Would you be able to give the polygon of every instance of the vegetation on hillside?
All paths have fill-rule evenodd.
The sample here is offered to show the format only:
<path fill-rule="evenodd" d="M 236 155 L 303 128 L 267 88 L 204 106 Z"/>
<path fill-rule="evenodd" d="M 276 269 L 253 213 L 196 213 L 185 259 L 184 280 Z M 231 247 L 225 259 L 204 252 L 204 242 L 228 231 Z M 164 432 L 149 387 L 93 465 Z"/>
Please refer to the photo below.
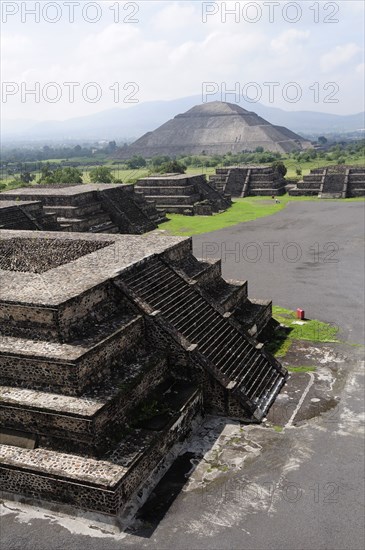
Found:
<path fill-rule="evenodd" d="M 138 154 L 126 160 L 115 160 L 117 145 L 114 140 L 102 147 L 86 147 L 79 145 L 72 147 L 53 147 L 46 145 L 39 148 L 30 148 L 2 149 L 0 187 L 18 187 L 24 185 L 57 181 L 61 184 L 66 176 L 77 175 L 74 171 L 63 171 L 68 167 L 82 172 L 82 182 L 98 181 L 104 183 L 119 182 L 134 183 L 140 178 L 155 173 L 177 172 L 214 174 L 215 168 L 233 165 L 246 165 L 250 164 L 273 165 L 280 168 L 282 174 L 286 173 L 287 178 L 297 180 L 314 168 L 329 165 L 353 164 L 358 165 L 365 164 L 365 140 L 329 144 L 319 139 L 319 147 L 303 151 L 296 151 L 286 155 L 263 151 L 261 146 L 253 152 L 245 151 L 235 154 L 231 153 L 209 156 L 203 153 L 199 155 L 183 155 L 173 158 L 163 155 L 156 156 L 150 159 L 145 159 Z M 53 174 L 44 176 L 45 170 Z"/>

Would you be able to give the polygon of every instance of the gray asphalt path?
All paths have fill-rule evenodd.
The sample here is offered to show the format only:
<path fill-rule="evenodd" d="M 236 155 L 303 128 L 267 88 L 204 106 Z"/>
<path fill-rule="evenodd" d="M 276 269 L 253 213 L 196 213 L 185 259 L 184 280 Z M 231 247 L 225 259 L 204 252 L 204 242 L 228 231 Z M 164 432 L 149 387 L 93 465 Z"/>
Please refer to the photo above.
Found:
<path fill-rule="evenodd" d="M 207 234 L 194 237 L 194 254 L 200 257 L 221 259 L 224 277 L 248 281 L 249 296 L 272 299 L 273 303 L 284 307 L 305 309 L 307 318 L 315 318 L 340 325 L 344 330 L 351 331 L 351 338 L 361 342 L 364 332 L 364 227 L 365 211 L 363 202 L 344 203 L 324 200 L 323 202 L 293 202 L 275 215 Z"/>

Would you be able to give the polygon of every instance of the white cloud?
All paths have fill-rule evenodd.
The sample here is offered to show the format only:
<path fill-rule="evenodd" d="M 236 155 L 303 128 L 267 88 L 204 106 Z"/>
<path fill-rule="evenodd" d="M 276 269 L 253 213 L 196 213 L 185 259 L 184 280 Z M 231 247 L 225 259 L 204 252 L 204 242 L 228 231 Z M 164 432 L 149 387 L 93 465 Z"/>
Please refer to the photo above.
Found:
<path fill-rule="evenodd" d="M 355 55 L 361 51 L 361 48 L 354 43 L 349 43 L 341 46 L 337 46 L 333 49 L 320 57 L 320 65 L 322 72 L 330 72 L 335 69 L 349 62 Z"/>
<path fill-rule="evenodd" d="M 303 43 L 307 43 L 310 36 L 310 30 L 303 31 L 291 29 L 284 32 L 277 37 L 271 40 L 270 45 L 271 49 L 280 54 L 286 54 L 294 48 L 301 47 Z"/>
<path fill-rule="evenodd" d="M 174 32 L 178 29 L 186 29 L 187 26 L 191 25 L 194 20 L 197 21 L 199 16 L 196 6 L 192 4 L 173 2 L 164 8 L 153 17 L 151 23 L 154 28 L 165 33 L 167 31 L 172 31 Z"/>
<path fill-rule="evenodd" d="M 231 16 L 224 25 L 219 14 L 204 25 L 201 20 L 201 5 L 197 2 L 142 2 L 138 16 L 140 24 L 113 24 L 111 7 L 115 3 L 108 0 L 104 7 L 105 14 L 101 22 L 93 25 L 77 20 L 73 25 L 62 23 L 58 25 L 24 25 L 21 29 L 14 24 L 14 32 L 9 33 L 7 28 L 3 36 L 2 73 L 3 80 L 14 81 L 41 82 L 58 81 L 98 82 L 103 88 L 103 101 L 97 104 L 86 103 L 81 100 L 73 104 L 31 104 L 32 115 L 41 117 L 64 118 L 103 110 L 115 106 L 109 87 L 114 83 L 137 82 L 140 87 L 139 100 L 143 101 L 181 97 L 200 93 L 203 82 L 226 83 L 228 89 L 232 89 L 237 81 L 242 86 L 249 82 L 279 82 L 283 84 L 296 80 L 306 91 L 316 81 L 324 80 L 321 71 L 337 70 L 335 79 L 344 82 L 344 105 L 351 105 L 351 109 L 360 111 L 361 90 L 358 83 L 363 66 L 357 56 L 363 31 L 358 16 L 346 11 L 346 22 L 341 19 L 338 25 L 315 25 L 306 19 L 293 26 L 279 20 L 270 25 L 264 17 L 258 24 L 236 23 Z M 3 106 L 8 118 L 28 116 L 30 106 L 14 102 Z M 333 105 L 313 105 L 313 94 L 307 92 L 311 102 L 291 106 L 297 109 L 335 110 Z M 278 90 L 276 106 L 290 109 L 291 105 L 281 103 L 281 94 Z M 359 98 L 356 104 L 347 99 L 348 90 Z M 342 37 L 344 45 L 338 46 L 338 36 Z"/>

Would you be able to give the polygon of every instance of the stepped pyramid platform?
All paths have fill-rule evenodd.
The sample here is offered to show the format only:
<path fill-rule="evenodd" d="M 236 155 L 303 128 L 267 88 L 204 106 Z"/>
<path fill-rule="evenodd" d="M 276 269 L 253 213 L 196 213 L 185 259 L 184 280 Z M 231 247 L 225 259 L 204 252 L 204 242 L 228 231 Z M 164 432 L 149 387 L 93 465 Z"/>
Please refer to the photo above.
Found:
<path fill-rule="evenodd" d="M 310 174 L 303 177 L 303 180 L 298 182 L 297 186 L 289 191 L 289 194 L 293 196 L 317 196 L 324 199 L 331 198 L 365 197 L 365 167 L 337 166 L 331 166 L 322 168 L 311 170 Z"/>
<path fill-rule="evenodd" d="M 205 175 L 166 174 L 143 178 L 136 183 L 135 188 L 136 194 L 143 196 L 146 201 L 152 200 L 156 206 L 157 210 L 164 212 L 177 213 L 189 215 L 211 215 L 215 212 L 225 211 L 231 204 L 230 196 L 219 191 L 207 181 Z"/>
<path fill-rule="evenodd" d="M 245 110 L 238 105 L 226 102 L 214 101 L 195 106 L 183 114 L 179 114 L 155 130 L 147 133 L 130 145 L 119 149 L 116 153 L 116 158 L 129 158 L 135 155 L 141 155 L 145 158 L 151 158 L 157 155 L 166 155 L 173 157 L 180 155 L 222 155 L 229 152 L 238 153 L 245 151 L 255 151 L 257 147 L 262 147 L 267 151 L 286 153 L 298 150 L 304 150 L 312 147 L 311 143 L 295 133 L 284 127 L 274 125 L 253 112 Z"/>
<path fill-rule="evenodd" d="M 0 229 L 34 230 L 61 231 L 61 227 L 58 222 L 56 214 L 44 211 L 41 201 L 0 200 Z"/>
<path fill-rule="evenodd" d="M 79 232 L 108 233 L 141 234 L 156 229 L 157 225 L 166 219 L 163 212 L 157 212 L 152 201 L 147 202 L 139 195 L 135 194 L 133 185 L 103 184 L 84 184 L 80 185 L 67 184 L 50 186 L 38 185 L 26 188 L 21 188 L 0 193 L 0 225 L 5 229 L 37 229 Z M 36 202 L 43 207 L 44 214 L 41 221 L 32 226 L 25 224 L 20 217 L 19 213 L 15 216 L 14 208 L 9 212 L 1 208 L 1 204 L 12 200 L 23 212 L 25 209 L 34 211 Z M 45 225 L 48 220 L 54 224 Z M 31 203 L 26 207 L 26 202 Z"/>
<path fill-rule="evenodd" d="M 243 167 L 235 166 L 229 167 L 217 168 L 215 174 L 209 177 L 209 183 L 216 188 L 219 192 L 229 194 L 235 198 L 249 196 L 264 196 L 281 195 L 285 193 L 285 180 L 276 173 L 271 167 L 263 166 L 247 166 Z"/>
<path fill-rule="evenodd" d="M 271 302 L 258 303 L 247 299 L 247 282 L 227 281 L 221 278 L 221 261 L 203 262 L 192 256 L 192 239 L 149 234 L 143 236 L 127 235 L 2 230 L 0 234 L 0 273 L 2 284 L 0 299 L 0 475 L 3 491 L 33 498 L 69 504 L 87 510 L 115 516 L 164 460 L 175 443 L 185 437 L 206 410 L 256 423 L 263 418 L 286 380 L 288 374 L 253 336 L 266 326 L 271 317 Z"/>

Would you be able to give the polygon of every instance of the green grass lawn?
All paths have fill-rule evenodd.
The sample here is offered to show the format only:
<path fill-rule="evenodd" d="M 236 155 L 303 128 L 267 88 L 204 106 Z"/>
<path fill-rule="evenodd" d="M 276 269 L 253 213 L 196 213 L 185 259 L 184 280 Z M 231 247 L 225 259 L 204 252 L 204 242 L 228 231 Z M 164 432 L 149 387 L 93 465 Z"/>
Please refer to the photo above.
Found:
<path fill-rule="evenodd" d="M 338 327 L 327 323 L 316 320 L 312 320 L 306 319 L 302 321 L 298 320 L 296 316 L 296 312 L 277 306 L 273 306 L 273 318 L 283 326 L 277 329 L 275 336 L 270 342 L 267 347 L 276 357 L 281 358 L 286 355 L 294 341 L 328 342 L 329 343 L 338 342 L 337 336 L 338 332 Z M 297 372 L 301 372 L 300 367 L 293 367 Z M 303 367 L 302 369 L 308 369 L 308 367 Z"/>
<path fill-rule="evenodd" d="M 300 180 L 304 176 L 309 174 L 312 169 L 316 169 L 325 166 L 333 166 L 337 165 L 337 161 L 333 160 L 333 161 L 322 159 L 316 159 L 306 162 L 298 163 L 295 159 L 291 158 L 287 158 L 282 160 L 283 161 L 288 171 L 285 178 Z M 364 157 L 352 156 L 348 156 L 346 159 L 346 164 L 356 166 L 364 166 Z M 302 171 L 302 175 L 298 176 L 296 173 L 296 168 L 300 168 Z"/>
<path fill-rule="evenodd" d="M 83 173 L 83 179 L 85 183 L 90 183 L 89 172 L 94 168 L 87 165 L 87 161 L 101 161 L 103 166 L 111 168 L 114 177 L 123 181 L 123 183 L 134 183 L 139 179 L 148 176 L 149 172 L 147 168 L 133 169 L 125 169 L 123 163 L 118 164 L 114 164 L 113 159 L 98 158 L 98 155 L 89 158 L 83 157 L 75 157 L 71 159 L 49 159 L 38 164 L 45 164 L 50 163 L 55 164 L 59 164 L 63 161 L 80 162 L 79 168 Z M 296 159 L 283 157 L 282 159 L 288 170 L 286 178 L 299 180 L 305 175 L 309 174 L 312 169 L 323 167 L 323 166 L 336 165 L 337 161 L 331 161 L 319 158 L 306 162 L 299 163 Z M 201 167 L 193 167 L 189 166 L 186 171 L 187 174 L 205 174 L 208 176 L 215 173 L 216 168 L 203 166 Z M 346 164 L 356 165 L 364 165 L 364 158 L 359 155 L 348 155 L 346 158 Z M 2 173 L 0 179 L 2 183 L 7 185 L 15 177 Z M 40 176 L 40 170 L 30 172 L 38 179 Z M 302 175 L 298 176 L 295 171 L 299 168 L 302 170 Z M 266 163 L 268 167 L 272 163 Z"/>
<path fill-rule="evenodd" d="M 179 214 L 168 214 L 169 221 L 160 225 L 159 229 L 166 231 L 169 235 L 182 236 L 196 235 L 217 230 L 244 222 L 250 221 L 275 214 L 285 208 L 289 202 L 302 201 L 315 201 L 322 200 L 315 197 L 291 197 L 287 194 L 279 198 L 280 203 L 276 204 L 274 200 L 270 197 L 248 197 L 240 199 L 235 199 L 232 206 L 225 212 L 208 216 L 186 216 Z M 363 197 L 354 199 L 340 199 L 347 202 L 358 201 L 364 201 Z"/>

